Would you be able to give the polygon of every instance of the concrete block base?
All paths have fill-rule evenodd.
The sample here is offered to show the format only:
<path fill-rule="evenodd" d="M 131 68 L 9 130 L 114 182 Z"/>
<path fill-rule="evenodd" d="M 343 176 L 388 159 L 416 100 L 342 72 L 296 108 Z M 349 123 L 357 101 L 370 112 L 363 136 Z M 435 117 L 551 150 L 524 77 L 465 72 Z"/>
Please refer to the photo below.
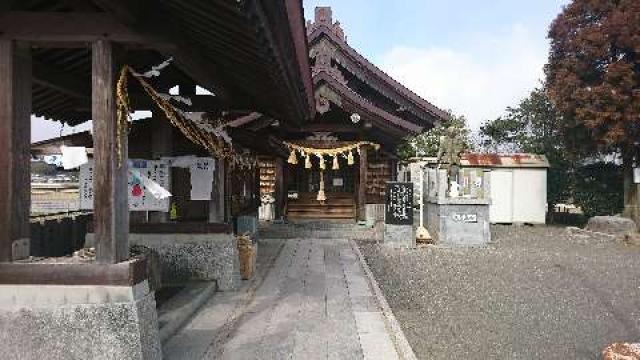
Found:
<path fill-rule="evenodd" d="M 149 291 L 148 283 L 145 281 L 134 286 L 99 286 L 35 285 L 0 285 L 0 342 L 2 346 L 2 359 L 40 360 L 77 359 L 135 359 L 153 360 L 162 358 L 161 347 L 159 339 L 154 293 Z"/>
<path fill-rule="evenodd" d="M 431 202 L 427 204 L 427 224 L 428 230 L 433 238 L 434 242 L 440 245 L 463 246 L 479 246 L 488 244 L 491 240 L 491 235 L 489 219 L 489 204 L 439 204 Z"/>
<path fill-rule="evenodd" d="M 413 226 L 409 225 L 400 225 L 384 224 L 384 243 L 386 246 L 395 247 L 414 248 L 416 244 L 415 236 Z"/>

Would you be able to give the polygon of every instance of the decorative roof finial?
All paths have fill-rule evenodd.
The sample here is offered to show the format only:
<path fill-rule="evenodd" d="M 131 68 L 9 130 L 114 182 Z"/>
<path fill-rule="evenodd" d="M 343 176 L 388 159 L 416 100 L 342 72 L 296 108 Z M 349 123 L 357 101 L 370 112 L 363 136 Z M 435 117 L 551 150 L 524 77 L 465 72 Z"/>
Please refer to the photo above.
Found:
<path fill-rule="evenodd" d="M 332 11 L 331 7 L 316 7 L 315 10 L 315 24 L 318 25 L 323 24 L 327 26 L 331 27 L 333 23 L 332 16 Z"/>

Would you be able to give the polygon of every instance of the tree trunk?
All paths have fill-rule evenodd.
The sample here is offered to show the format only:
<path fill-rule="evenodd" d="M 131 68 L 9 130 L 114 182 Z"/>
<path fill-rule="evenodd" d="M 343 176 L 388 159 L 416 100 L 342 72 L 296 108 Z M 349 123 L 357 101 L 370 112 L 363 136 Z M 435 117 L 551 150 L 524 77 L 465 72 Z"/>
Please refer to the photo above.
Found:
<path fill-rule="evenodd" d="M 634 183 L 633 164 L 633 156 L 626 156 L 623 160 L 624 182 L 624 216 L 630 218 L 635 221 L 640 231 L 640 184 Z"/>

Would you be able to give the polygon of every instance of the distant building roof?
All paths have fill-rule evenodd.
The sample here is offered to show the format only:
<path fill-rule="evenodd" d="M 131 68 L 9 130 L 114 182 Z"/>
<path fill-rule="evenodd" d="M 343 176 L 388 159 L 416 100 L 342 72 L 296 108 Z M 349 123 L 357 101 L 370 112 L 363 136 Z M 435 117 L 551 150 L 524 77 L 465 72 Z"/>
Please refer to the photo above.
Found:
<path fill-rule="evenodd" d="M 479 167 L 502 168 L 549 168 L 550 166 L 548 159 L 545 155 L 533 154 L 526 153 L 508 154 L 482 153 L 466 153 L 462 155 L 461 165 L 467 167 Z M 425 162 L 431 164 L 437 164 L 437 157 L 416 157 L 411 159 L 411 162 Z"/>
<path fill-rule="evenodd" d="M 463 166 L 478 167 L 491 167 L 514 168 L 549 168 L 550 166 L 548 160 L 545 155 L 531 154 L 522 153 L 516 154 L 494 154 L 472 153 L 467 153 L 463 155 L 461 163 Z"/>

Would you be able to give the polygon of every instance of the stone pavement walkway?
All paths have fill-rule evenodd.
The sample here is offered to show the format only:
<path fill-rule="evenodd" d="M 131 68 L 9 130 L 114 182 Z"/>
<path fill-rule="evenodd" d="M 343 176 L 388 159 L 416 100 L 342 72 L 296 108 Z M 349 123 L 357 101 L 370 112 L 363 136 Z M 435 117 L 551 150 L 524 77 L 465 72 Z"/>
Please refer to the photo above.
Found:
<path fill-rule="evenodd" d="M 260 243 L 261 257 L 267 256 L 263 252 L 271 253 L 271 260 L 263 260 L 261 272 L 265 272 L 266 277 L 238 292 L 218 294 L 198 312 L 188 325 L 165 345 L 163 350 L 165 359 L 399 359 L 392 337 L 357 257 L 348 240 L 326 239 L 294 239 L 285 241 L 265 240 Z M 275 252 L 272 241 L 285 244 Z"/>

